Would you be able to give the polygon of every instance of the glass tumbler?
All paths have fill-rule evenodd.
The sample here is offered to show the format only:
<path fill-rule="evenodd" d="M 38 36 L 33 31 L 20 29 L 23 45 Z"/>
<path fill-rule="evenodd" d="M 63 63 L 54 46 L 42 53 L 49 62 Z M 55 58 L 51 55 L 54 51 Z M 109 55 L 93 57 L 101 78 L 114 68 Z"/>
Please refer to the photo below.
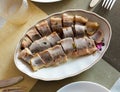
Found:
<path fill-rule="evenodd" d="M 28 19 L 29 15 L 29 5 L 27 0 L 0 0 L 0 16 L 5 19 L 5 20 L 15 24 L 21 24 L 25 23 Z"/>

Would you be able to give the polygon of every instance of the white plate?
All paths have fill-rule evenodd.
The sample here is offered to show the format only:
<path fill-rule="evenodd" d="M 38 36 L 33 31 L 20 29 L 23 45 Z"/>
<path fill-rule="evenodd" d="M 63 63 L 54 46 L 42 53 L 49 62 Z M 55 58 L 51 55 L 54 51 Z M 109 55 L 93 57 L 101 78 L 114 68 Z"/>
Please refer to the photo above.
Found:
<path fill-rule="evenodd" d="M 87 11 L 78 9 L 76 11 L 76 9 L 74 10 L 69 10 L 53 14 L 47 17 L 46 19 L 49 20 L 50 17 L 55 15 L 56 16 L 61 16 L 61 14 L 67 12 L 65 13 L 71 14 L 75 14 L 87 17 L 89 19 L 92 21 L 95 21 L 99 23 L 100 25 L 100 26 L 99 30 L 103 30 L 105 35 L 104 38 L 104 40 L 105 46 L 102 47 L 102 51 L 98 51 L 95 53 L 91 55 L 86 56 L 78 58 L 78 59 L 69 60 L 69 61 L 65 63 L 55 67 L 50 67 L 41 69 L 36 72 L 33 72 L 29 66 L 25 63 L 19 59 L 18 58 L 18 54 L 20 50 L 20 43 L 18 43 L 17 48 L 15 52 L 14 57 L 15 64 L 20 71 L 24 73 L 33 78 L 47 81 L 58 80 L 59 80 L 70 77 L 74 76 L 81 73 L 86 70 L 90 68 L 100 60 L 104 54 L 108 47 L 110 42 L 111 36 L 112 34 L 110 25 L 107 21 L 107 20 L 92 12 Z"/>
<path fill-rule="evenodd" d="M 59 89 L 57 92 L 110 92 L 108 89 L 101 85 L 96 83 L 85 81 L 79 81 L 81 82 L 77 82 L 71 83 Z"/>
<path fill-rule="evenodd" d="M 61 1 L 62 0 L 31 0 L 31 1 L 43 3 L 49 3 Z"/>

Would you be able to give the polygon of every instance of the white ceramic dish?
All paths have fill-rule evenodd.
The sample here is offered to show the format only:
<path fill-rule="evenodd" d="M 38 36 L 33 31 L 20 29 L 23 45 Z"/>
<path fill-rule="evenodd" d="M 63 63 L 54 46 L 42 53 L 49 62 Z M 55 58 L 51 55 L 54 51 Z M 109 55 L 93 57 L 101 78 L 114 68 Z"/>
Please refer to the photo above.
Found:
<path fill-rule="evenodd" d="M 60 1 L 62 0 L 30 0 L 32 1 L 42 3 L 51 3 Z"/>
<path fill-rule="evenodd" d="M 19 58 L 18 60 L 18 55 L 20 48 L 20 41 L 18 44 L 14 55 L 14 59 L 16 67 L 22 72 L 33 78 L 47 81 L 58 80 L 59 80 L 70 77 L 77 75 L 92 67 L 95 64 L 101 59 L 107 49 L 109 45 L 112 33 L 110 24 L 107 21 L 107 20 L 92 12 L 87 11 L 79 9 L 75 10 L 69 10 L 57 13 L 55 13 L 51 15 L 46 18 L 44 18 L 48 20 L 50 17 L 55 15 L 56 16 L 61 16 L 61 14 L 67 12 L 65 13 L 71 14 L 75 14 L 87 17 L 89 19 L 92 21 L 95 21 L 99 23 L 100 25 L 100 26 L 99 30 L 103 30 L 105 35 L 104 38 L 104 40 L 105 46 L 102 47 L 102 51 L 98 51 L 95 53 L 94 54 L 82 57 L 81 57 L 77 59 L 70 60 L 67 62 L 58 66 L 54 67 L 43 68 L 37 71 L 38 72 L 33 72 L 29 66 L 26 63 L 22 62 Z"/>
<path fill-rule="evenodd" d="M 99 84 L 92 82 L 85 81 L 82 81 L 78 82 L 74 82 L 67 85 L 59 89 L 57 92 L 110 92 L 110 90 L 109 90 L 103 86 Z"/>

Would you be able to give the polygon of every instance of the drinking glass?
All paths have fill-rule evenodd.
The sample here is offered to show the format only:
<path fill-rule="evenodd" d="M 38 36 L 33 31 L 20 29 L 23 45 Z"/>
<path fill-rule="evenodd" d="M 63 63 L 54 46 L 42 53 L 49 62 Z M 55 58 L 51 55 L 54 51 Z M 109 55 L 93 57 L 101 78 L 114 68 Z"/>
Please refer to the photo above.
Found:
<path fill-rule="evenodd" d="M 26 22 L 29 16 L 29 8 L 28 1 L 26 0 L 0 0 L 0 16 L 5 19 L 5 20 L 15 24 L 22 24 Z"/>

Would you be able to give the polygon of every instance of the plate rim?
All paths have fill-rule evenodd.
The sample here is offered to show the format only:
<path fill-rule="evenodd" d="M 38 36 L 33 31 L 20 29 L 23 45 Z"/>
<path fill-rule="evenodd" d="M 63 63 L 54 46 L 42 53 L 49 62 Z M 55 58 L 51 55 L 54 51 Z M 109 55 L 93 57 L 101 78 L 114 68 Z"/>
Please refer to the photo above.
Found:
<path fill-rule="evenodd" d="M 71 77 L 75 76 L 89 69 L 94 65 L 101 59 L 108 48 L 109 46 L 112 34 L 112 30 L 110 24 L 107 20 L 108 19 L 106 19 L 94 12 L 81 9 L 67 9 L 69 10 L 65 10 L 60 12 L 53 13 L 44 18 L 43 18 L 39 20 L 38 21 L 36 24 L 41 21 L 45 20 L 54 15 L 57 15 L 68 12 L 80 12 L 78 11 L 83 12 L 94 15 L 97 17 L 98 17 L 104 21 L 107 25 L 109 29 L 110 32 L 107 46 L 106 47 L 102 53 L 101 52 L 101 56 L 98 57 L 100 58 L 98 58 L 90 65 L 84 69 L 78 72 L 71 74 L 69 74 L 69 76 L 60 77 L 54 78 L 48 78 L 50 79 L 46 78 L 48 79 L 41 77 L 37 78 L 39 77 L 36 78 L 36 77 L 26 73 L 27 72 L 21 71 L 23 70 L 19 68 L 16 63 L 16 57 L 17 59 L 16 54 L 19 49 L 18 50 L 19 44 L 19 42 L 20 42 L 22 38 L 26 33 L 28 30 L 26 30 L 23 34 L 23 36 L 21 36 L 21 37 L 18 43 L 17 44 L 14 55 L 14 62 L 16 66 L 18 69 L 19 70 L 30 77 L 36 79 L 47 81 L 53 81 L 60 80 Z"/>
<path fill-rule="evenodd" d="M 52 1 L 48 0 L 50 1 L 46 0 L 48 1 L 42 0 L 38 1 L 40 0 L 32 0 L 30 1 L 41 3 L 52 3 L 62 1 L 60 0 L 50 0 Z"/>

